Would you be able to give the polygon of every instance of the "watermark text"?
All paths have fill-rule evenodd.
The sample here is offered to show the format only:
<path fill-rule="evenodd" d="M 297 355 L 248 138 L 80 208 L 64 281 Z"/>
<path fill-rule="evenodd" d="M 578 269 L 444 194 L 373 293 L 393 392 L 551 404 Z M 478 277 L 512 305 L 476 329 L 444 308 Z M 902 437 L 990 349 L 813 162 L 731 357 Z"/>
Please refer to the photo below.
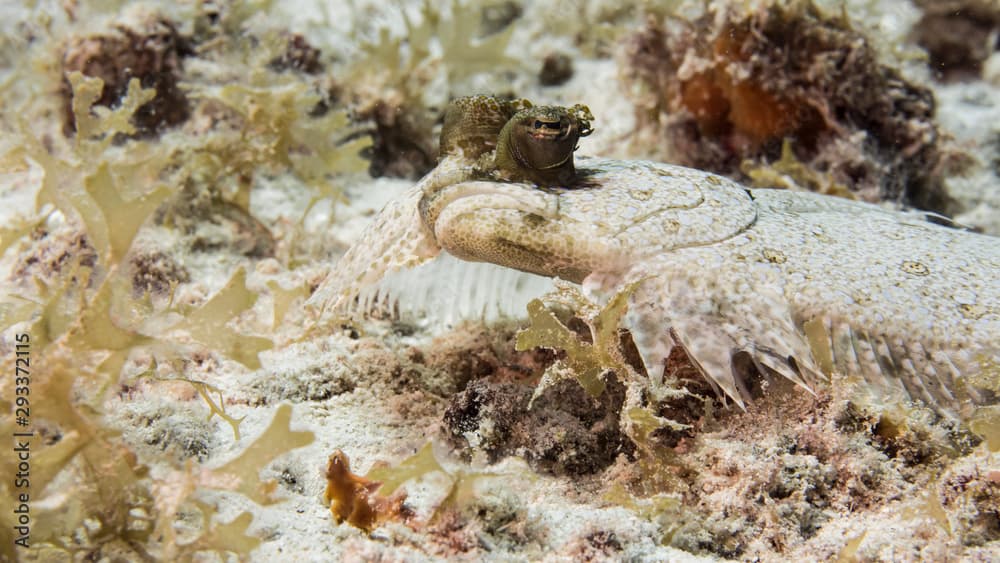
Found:
<path fill-rule="evenodd" d="M 16 468 L 13 477 L 13 508 L 14 518 L 13 535 L 15 545 L 26 548 L 30 546 L 31 516 L 30 478 L 32 441 L 34 434 L 31 424 L 30 408 L 31 404 L 30 390 L 31 386 L 31 339 L 29 333 L 16 333 L 15 338 L 15 356 L 11 374 L 14 378 L 14 421 L 16 425 L 12 434 L 12 451 Z"/>

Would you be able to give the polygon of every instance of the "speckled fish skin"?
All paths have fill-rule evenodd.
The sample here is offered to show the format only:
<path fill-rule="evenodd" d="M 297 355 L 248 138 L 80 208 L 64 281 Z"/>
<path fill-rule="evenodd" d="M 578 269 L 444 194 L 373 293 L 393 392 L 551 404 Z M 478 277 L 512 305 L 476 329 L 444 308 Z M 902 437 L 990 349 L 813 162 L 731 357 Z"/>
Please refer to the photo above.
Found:
<path fill-rule="evenodd" d="M 724 178 L 696 170 L 651 162 L 580 158 L 580 180 L 574 187 L 542 189 L 528 184 L 474 181 L 453 170 L 425 179 L 400 201 L 423 211 L 392 214 L 397 224 L 370 229 L 359 246 L 391 255 L 390 262 L 414 264 L 432 257 L 442 248 L 464 260 L 482 261 L 577 282 L 604 295 L 637 281 L 625 320 L 649 373 L 652 391 L 663 385 L 663 364 L 674 345 L 681 345 L 708 380 L 738 404 L 744 405 L 747 366 L 778 374 L 811 389 L 834 372 L 862 377 L 873 387 L 890 394 L 896 390 L 957 415 L 996 398 L 988 390 L 975 388 L 967 378 L 996 361 L 1000 335 L 1000 242 L 996 238 L 932 224 L 915 214 L 883 210 L 877 206 L 814 194 L 777 190 L 750 190 Z M 420 232 L 421 248 L 399 252 L 400 239 L 385 236 L 405 224 L 410 232 Z M 347 263 L 344 271 L 358 270 L 375 277 L 382 274 Z M 359 288 L 341 286 L 340 295 L 349 296 Z"/>
<path fill-rule="evenodd" d="M 559 275 L 605 293 L 637 280 L 626 321 L 655 385 L 662 381 L 662 364 L 674 345 L 681 344 L 706 377 L 740 405 L 747 394 L 737 355 L 743 353 L 764 373 L 775 372 L 810 388 L 834 371 L 863 376 L 873 387 L 903 390 L 911 397 L 955 411 L 969 404 L 992 401 L 992 394 L 956 380 L 980 371 L 995 355 L 1000 338 L 1000 245 L 995 238 L 931 224 L 915 214 L 887 211 L 875 206 L 820 195 L 779 190 L 749 190 L 726 179 L 696 170 L 647 162 L 580 159 L 581 187 L 543 191 L 529 185 L 488 183 L 472 182 L 449 186 L 423 197 L 450 201 L 431 225 L 440 246 L 467 260 L 483 260 L 546 275 Z M 533 203 L 530 213 L 508 202 L 513 200 Z"/>

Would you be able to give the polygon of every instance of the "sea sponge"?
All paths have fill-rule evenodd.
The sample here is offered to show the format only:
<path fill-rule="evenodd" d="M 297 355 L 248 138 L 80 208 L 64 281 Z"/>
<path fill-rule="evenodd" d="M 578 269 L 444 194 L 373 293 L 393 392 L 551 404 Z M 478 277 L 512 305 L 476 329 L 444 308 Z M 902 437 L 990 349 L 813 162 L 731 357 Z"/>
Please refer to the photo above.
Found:
<path fill-rule="evenodd" d="M 983 64 L 989 56 L 1000 48 L 1000 3 L 995 0 L 915 0 L 915 4 L 923 10 L 923 15 L 912 31 L 913 40 L 927 51 L 930 58 L 929 64 L 936 77 L 947 80 L 968 79 L 978 78 L 982 70 Z"/>
<path fill-rule="evenodd" d="M 734 2 L 713 4 L 707 12 L 694 20 L 649 17 L 646 25 L 627 42 L 624 62 L 626 77 L 639 88 L 635 100 L 640 123 L 646 123 L 652 146 L 663 148 L 651 156 L 731 175 L 743 181 L 738 167 L 746 161 L 765 164 L 780 159 L 783 141 L 790 139 L 795 158 L 866 201 L 896 201 L 947 214 L 957 211 L 941 180 L 947 167 L 940 133 L 934 119 L 935 99 L 928 88 L 906 81 L 900 70 L 881 60 L 874 43 L 843 14 L 830 16 L 808 0 L 794 0 L 753 6 Z"/>

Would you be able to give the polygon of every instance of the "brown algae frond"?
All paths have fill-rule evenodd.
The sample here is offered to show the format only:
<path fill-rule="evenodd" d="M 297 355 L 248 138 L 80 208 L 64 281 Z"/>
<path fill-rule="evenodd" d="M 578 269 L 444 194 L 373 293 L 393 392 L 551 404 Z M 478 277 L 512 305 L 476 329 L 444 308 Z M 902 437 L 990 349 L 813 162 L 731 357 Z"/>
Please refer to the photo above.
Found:
<path fill-rule="evenodd" d="M 114 108 L 123 100 L 132 99 L 127 93 L 131 80 L 138 80 L 157 94 L 156 98 L 139 108 L 134 115 L 136 130 L 128 134 L 154 135 L 162 128 L 176 126 L 188 119 L 191 110 L 189 101 L 180 86 L 180 78 L 183 68 L 183 59 L 194 53 L 188 39 L 180 34 L 173 22 L 164 18 L 150 18 L 138 29 L 121 24 L 109 33 L 75 37 L 70 40 L 62 56 L 63 74 L 67 77 L 77 73 L 102 80 L 104 87 L 95 101 L 97 105 Z M 61 93 L 64 103 L 64 131 L 69 135 L 78 129 L 74 100 L 78 99 L 77 88 L 70 79 L 64 78 Z"/>
<path fill-rule="evenodd" d="M 223 364 L 237 371 L 260 367 L 259 353 L 273 347 L 273 338 L 246 334 L 259 293 L 247 285 L 247 267 L 232 267 L 199 297 L 175 302 L 176 288 L 191 278 L 181 264 L 165 265 L 157 275 L 150 261 L 171 259 L 151 249 L 143 237 L 148 229 L 181 230 L 155 221 L 183 185 L 207 189 L 236 184 L 229 201 L 249 211 L 250 186 L 260 173 L 290 172 L 319 198 L 339 195 L 331 178 L 347 169 L 356 170 L 364 140 L 336 142 L 351 129 L 343 110 L 310 115 L 321 97 L 289 72 L 283 83 L 297 86 L 261 91 L 242 84 L 227 88 L 195 87 L 197 96 L 184 95 L 184 111 L 163 108 L 177 82 L 142 87 L 143 60 L 124 70 L 106 58 L 123 47 L 108 35 L 73 40 L 64 60 L 65 78 L 66 107 L 74 136 L 68 140 L 23 117 L 0 161 L 5 172 L 38 174 L 37 208 L 1 231 L 0 248 L 21 251 L 10 282 L 24 297 L 2 296 L 0 326 L 8 343 L 15 330 L 31 336 L 31 397 L 45 397 L 32 403 L 31 550 L 14 553 L 11 513 L 2 515 L 0 559 L 122 556 L 129 560 L 186 559 L 206 550 L 245 556 L 262 541 L 246 532 L 255 515 L 244 511 L 226 524 L 213 518 L 216 508 L 199 498 L 206 489 L 233 491 L 261 505 L 275 502 L 276 483 L 260 479 L 259 471 L 278 456 L 313 441 L 311 433 L 290 430 L 291 406 L 278 407 L 268 430 L 222 467 L 177 466 L 161 457 L 155 475 L 137 454 L 150 454 L 114 426 L 120 405 L 132 401 L 132 394 L 170 389 L 169 380 L 194 387 L 187 399 L 203 398 L 211 415 L 225 418 L 239 440 L 239 418 L 214 380 L 195 379 L 193 366 Z M 181 125 L 191 109 L 211 97 L 212 111 L 249 110 L 245 114 L 219 121 L 193 135 L 179 127 L 156 139 L 166 126 Z M 163 80 L 179 80 L 181 47 L 164 55 Z M 195 512 L 203 516 L 179 538 L 175 528 L 179 515 Z M 275 304 L 275 316 L 282 317 L 302 288 L 293 288 Z M 6 408 L 0 426 L 14 429 L 13 408 Z M 12 379 L 0 382 L 3 397 L 13 397 Z M 13 499 L 12 483 L 0 483 L 0 496 Z M 8 458 L 0 461 L 5 475 L 16 472 Z M 26 117 L 45 103 L 29 99 Z M 95 50 L 102 51 L 90 60 L 77 55 Z M 123 37 L 146 41 L 128 31 Z"/>
<path fill-rule="evenodd" d="M 392 495 L 392 490 L 385 494 L 380 493 L 383 483 L 351 473 L 349 458 L 341 451 L 337 449 L 329 458 L 325 474 L 327 483 L 324 495 L 335 521 L 339 524 L 345 522 L 366 532 L 370 531 L 389 520 L 406 520 L 410 515 L 404 504 L 406 493 Z"/>

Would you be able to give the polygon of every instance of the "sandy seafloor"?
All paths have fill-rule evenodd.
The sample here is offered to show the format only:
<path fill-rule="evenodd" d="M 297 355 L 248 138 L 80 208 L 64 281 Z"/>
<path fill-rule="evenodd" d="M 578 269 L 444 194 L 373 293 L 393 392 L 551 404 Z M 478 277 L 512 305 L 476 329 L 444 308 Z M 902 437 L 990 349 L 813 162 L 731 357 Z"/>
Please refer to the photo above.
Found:
<path fill-rule="evenodd" d="M 215 522 L 229 522 L 244 512 L 253 516 L 245 533 L 260 541 L 248 554 L 214 550 L 181 553 L 196 560 L 305 561 L 564 561 L 609 560 L 635 561 L 740 560 L 988 561 L 1000 559 L 1000 458 L 983 443 L 949 451 L 953 430 L 914 414 L 890 432 L 876 405 L 855 416 L 844 379 L 812 395 L 800 389 L 779 389 L 744 411 L 725 407 L 651 469 L 624 452 L 581 472 L 533 466 L 514 451 L 496 460 L 449 440 L 444 414 L 471 377 L 524 382 L 538 358 L 512 350 L 516 318 L 492 327 L 368 320 L 353 330 L 334 327 L 308 332 L 300 295 L 282 321 L 273 324 L 274 282 L 287 289 L 314 286 L 358 236 L 376 210 L 414 181 L 355 173 L 328 178 L 347 198 L 320 200 L 306 218 L 303 180 L 283 169 L 256 169 L 250 194 L 250 214 L 271 231 L 277 249 L 271 257 L 247 257 L 233 241 L 244 235 L 229 224 L 194 221 L 190 231 L 146 222 L 129 252 L 165 252 L 189 274 L 176 288 L 174 301 L 197 306 L 223 287 L 238 265 L 247 268 L 247 287 L 261 296 L 236 324 L 240 331 L 274 340 L 254 370 L 185 339 L 183 372 L 174 374 L 161 365 L 158 379 L 136 379 L 156 353 L 137 347 L 109 392 L 81 384 L 76 393 L 100 404 L 85 415 L 103 429 L 112 456 L 129 449 L 149 471 L 142 482 L 162 502 L 202 470 L 221 467 L 246 449 L 266 429 L 281 404 L 292 405 L 291 430 L 313 432 L 314 440 L 264 463 L 259 477 L 277 480 L 276 503 L 263 506 L 204 478 L 187 497 L 216 506 Z M 505 54 L 516 62 L 493 74 L 489 69 L 441 84 L 442 66 L 431 66 L 421 94 L 429 100 L 502 88 L 539 103 L 587 104 L 596 117 L 594 135 L 581 142 L 581 153 L 625 158 L 655 151 L 635 139 L 636 112 L 623 77 L 620 35 L 597 48 L 576 36 L 604 33 L 598 22 L 616 12 L 613 2 L 525 2 Z M 1000 53 L 993 53 L 979 78 L 941 85 L 910 69 L 935 92 L 938 123 L 975 162 L 965 175 L 948 179 L 948 188 L 963 206 L 956 222 L 1000 235 L 1000 128 Z M 4 153 L 27 131 L 41 138 L 61 135 L 61 114 L 55 108 L 60 34 L 96 33 L 140 10 L 138 5 L 79 7 L 80 21 L 70 23 L 56 2 L 4 7 L 5 82 L 23 60 L 15 52 L 26 34 L 38 35 L 27 51 L 39 84 L 2 101 L 5 131 L 14 131 L 17 113 L 32 117 L 28 128 L 5 136 Z M 365 474 L 376 461 L 396 465 L 429 443 L 443 469 L 403 484 L 413 516 L 408 522 L 389 521 L 370 533 L 334 521 L 323 499 L 325 460 L 338 448 L 350 457 L 354 473 Z M 404 34 L 400 10 L 360 1 L 345 5 L 298 0 L 277 3 L 245 21 L 248 34 L 280 29 L 300 33 L 322 51 L 332 80 L 358 56 L 358 32 Z M 80 222 L 57 211 L 47 218 L 45 233 L 11 244 L 0 261 L 5 293 L 41 300 L 29 274 L 59 280 L 58 257 L 79 251 Z M 113 531 L 96 516 L 65 534 L 61 549 L 17 550 L 22 560 L 138 560 L 163 556 L 162 535 L 140 542 Z M 70 462 L 45 491 L 34 492 L 36 522 L 101 512 L 101 498 L 74 492 L 83 482 Z M 34 215 L 34 199 L 44 174 L 36 164 L 0 175 L 0 215 L 6 225 Z M 851 2 L 850 17 L 889 38 L 903 38 L 918 11 L 907 1 Z M 184 67 L 190 81 L 220 84 L 259 81 L 262 76 L 193 58 Z M 229 415 L 242 419 L 238 442 L 192 388 L 178 377 L 205 382 L 220 390 Z M 575 70 L 570 80 L 558 86 L 540 86 L 537 76 L 541 59 L 552 50 L 569 54 Z M 178 509 L 175 524 L 182 545 L 200 535 L 198 515 L 189 502 Z M 558 451 L 559 432 L 528 437 L 523 454 Z M 13 336 L 39 327 L 28 320 L 5 330 L 0 348 L 10 359 Z M 355 97 L 378 96 L 379 81 L 353 85 Z M 445 502 L 463 475 L 473 489 Z M 484 422 L 466 438 L 488 442 L 490 429 Z M 148 6 L 168 14 L 190 14 L 192 7 Z M 195 235 L 216 242 L 208 250 L 191 250 Z M 613 25 L 639 27 L 643 18 L 637 13 Z M 12 386 L 3 382 L 3 401 L 12 402 Z M 51 11 L 48 38 L 39 15 Z M 163 143 L 184 143 L 184 137 L 172 132 Z M 420 17 L 416 6 L 404 3 L 412 19 Z M 541 408 L 555 408 L 560 399 L 551 397 Z M 642 480 L 663 481 L 643 491 Z M 90 499 L 81 507 L 73 504 L 73 496 Z M 190 122 L 180 129 L 195 138 Z M 34 359 L 44 373 L 44 356 Z M 162 293 L 152 302 L 163 309 Z"/>

